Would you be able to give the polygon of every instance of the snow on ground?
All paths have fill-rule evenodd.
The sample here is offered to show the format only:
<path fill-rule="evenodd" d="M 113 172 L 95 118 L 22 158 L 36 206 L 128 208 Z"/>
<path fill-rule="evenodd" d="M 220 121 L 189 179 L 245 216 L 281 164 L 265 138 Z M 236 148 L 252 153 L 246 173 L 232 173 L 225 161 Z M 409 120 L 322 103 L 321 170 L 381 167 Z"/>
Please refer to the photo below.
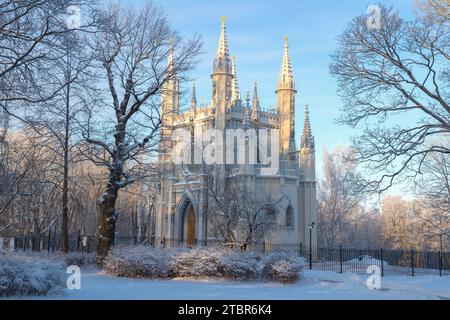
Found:
<path fill-rule="evenodd" d="M 365 285 L 367 277 L 348 273 L 341 274 L 325 271 L 305 270 L 300 281 L 292 285 L 284 285 L 272 283 L 220 281 L 175 279 L 169 280 L 145 280 L 113 277 L 96 270 L 82 271 L 81 290 L 70 290 L 66 289 L 61 293 L 44 297 L 30 297 L 34 299 L 72 299 L 76 300 L 85 299 L 124 299 L 155 300 L 159 299 L 176 300 L 194 300 L 199 299 L 222 300 L 291 300 L 314 299 L 326 300 L 341 299 L 359 300 L 410 299 L 450 299 L 450 276 L 442 277 L 431 275 L 421 275 L 416 277 L 397 275 L 389 275 L 382 278 L 381 290 L 369 290 Z"/>

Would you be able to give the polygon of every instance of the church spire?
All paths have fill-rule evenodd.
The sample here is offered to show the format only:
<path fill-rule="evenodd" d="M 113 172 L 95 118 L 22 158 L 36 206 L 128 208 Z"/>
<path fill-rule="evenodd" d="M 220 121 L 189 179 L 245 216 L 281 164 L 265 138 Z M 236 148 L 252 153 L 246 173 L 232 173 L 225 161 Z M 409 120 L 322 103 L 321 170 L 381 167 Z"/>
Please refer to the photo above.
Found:
<path fill-rule="evenodd" d="M 212 81 L 212 104 L 215 108 L 216 117 L 215 126 L 216 129 L 225 129 L 226 125 L 226 115 L 231 106 L 232 100 L 232 81 L 233 77 L 232 72 L 232 65 L 228 50 L 228 46 L 226 34 L 225 17 L 222 17 L 222 25 L 218 48 L 217 51 L 213 66 Z"/>
<path fill-rule="evenodd" d="M 192 85 L 191 102 L 191 111 L 195 113 L 196 113 L 197 109 L 197 105 L 196 92 L 195 83 L 194 81 Z"/>
<path fill-rule="evenodd" d="M 174 41 L 172 38 L 170 41 L 170 45 L 168 61 L 168 66 L 167 68 L 168 74 L 171 78 L 175 78 L 174 69 Z"/>
<path fill-rule="evenodd" d="M 247 90 L 246 95 L 246 103 L 245 107 L 248 108 L 250 108 L 250 92 L 251 91 Z"/>
<path fill-rule="evenodd" d="M 232 104 L 241 105 L 241 99 L 240 94 L 238 81 L 236 67 L 236 58 L 233 54 L 232 61 L 232 73 L 233 77 L 232 82 Z"/>
<path fill-rule="evenodd" d="M 278 85 L 278 89 L 290 89 L 295 90 L 295 84 L 289 53 L 288 36 L 285 36 L 284 52 L 283 57 L 282 64 L 279 77 Z"/>
<path fill-rule="evenodd" d="M 222 21 L 221 34 L 220 36 L 218 48 L 216 56 L 229 56 L 228 48 L 228 44 L 226 32 L 226 26 L 225 21 L 226 23 L 226 17 L 224 16 L 222 16 Z"/>
<path fill-rule="evenodd" d="M 254 85 L 253 102 L 253 108 L 252 119 L 256 121 L 258 119 L 259 103 L 259 99 L 257 89 L 257 83 L 255 80 Z"/>
<path fill-rule="evenodd" d="M 305 118 L 303 132 L 301 139 L 301 148 L 304 149 L 309 149 L 314 150 L 315 148 L 314 137 L 312 134 L 310 119 L 309 115 L 310 115 L 309 107 L 307 104 L 305 107 Z"/>
<path fill-rule="evenodd" d="M 222 24 L 218 47 L 214 61 L 213 74 L 221 73 L 230 75 L 232 72 L 231 68 L 232 68 L 231 60 L 229 55 L 228 42 L 226 32 L 226 27 L 225 23 L 226 19 L 223 15 L 222 18 Z"/>
<path fill-rule="evenodd" d="M 178 114 L 179 108 L 179 81 L 176 76 L 174 65 L 174 42 L 172 38 L 170 44 L 168 60 L 167 71 L 166 75 L 167 79 L 163 86 L 162 100 L 163 114 L 165 115 L 173 112 Z"/>

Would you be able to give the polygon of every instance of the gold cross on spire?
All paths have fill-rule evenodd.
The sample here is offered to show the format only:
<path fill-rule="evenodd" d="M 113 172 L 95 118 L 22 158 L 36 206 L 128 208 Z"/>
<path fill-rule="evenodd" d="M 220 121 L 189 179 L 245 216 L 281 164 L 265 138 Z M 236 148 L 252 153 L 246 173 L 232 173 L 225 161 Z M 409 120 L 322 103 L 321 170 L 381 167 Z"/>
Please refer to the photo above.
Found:
<path fill-rule="evenodd" d="M 222 23 L 224 26 L 226 21 L 226 16 L 222 15 L 224 16 L 221 17 Z"/>
<path fill-rule="evenodd" d="M 287 45 L 288 42 L 288 37 L 289 36 L 285 35 L 284 40 Z"/>

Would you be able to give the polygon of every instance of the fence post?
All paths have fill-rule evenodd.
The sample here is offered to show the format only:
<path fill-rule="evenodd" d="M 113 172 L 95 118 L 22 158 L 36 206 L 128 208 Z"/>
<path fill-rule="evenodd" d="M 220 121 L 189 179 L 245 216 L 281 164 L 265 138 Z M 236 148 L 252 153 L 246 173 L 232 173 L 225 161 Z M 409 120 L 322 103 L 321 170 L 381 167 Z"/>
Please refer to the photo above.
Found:
<path fill-rule="evenodd" d="M 383 278 L 384 274 L 384 267 L 383 252 L 383 248 L 381 248 L 380 251 L 381 268 L 381 275 Z"/>
<path fill-rule="evenodd" d="M 309 249 L 309 269 L 312 270 L 312 245 L 310 242 Z"/>
<path fill-rule="evenodd" d="M 439 274 L 442 278 L 442 259 L 441 257 L 442 253 L 440 250 L 439 253 L 438 258 L 439 262 L 438 260 L 439 270 Z"/>
<path fill-rule="evenodd" d="M 55 226 L 53 234 L 52 252 L 55 252 L 56 240 L 56 226 Z"/>
<path fill-rule="evenodd" d="M 77 249 L 78 253 L 80 251 L 80 247 L 81 237 L 80 230 L 78 230 L 77 235 Z"/>
<path fill-rule="evenodd" d="M 48 253 L 50 253 L 50 249 L 51 235 L 51 231 L 49 228 L 48 235 L 48 240 L 47 238 L 48 242 L 47 245 L 47 249 Z"/>
<path fill-rule="evenodd" d="M 340 245 L 339 248 L 339 252 L 340 268 L 340 272 L 342 275 L 343 271 L 343 262 L 342 249 L 342 245 Z"/>
<path fill-rule="evenodd" d="M 413 278 L 415 276 L 414 269 L 414 251 L 415 250 L 411 249 L 411 266 L 412 274 Z"/>

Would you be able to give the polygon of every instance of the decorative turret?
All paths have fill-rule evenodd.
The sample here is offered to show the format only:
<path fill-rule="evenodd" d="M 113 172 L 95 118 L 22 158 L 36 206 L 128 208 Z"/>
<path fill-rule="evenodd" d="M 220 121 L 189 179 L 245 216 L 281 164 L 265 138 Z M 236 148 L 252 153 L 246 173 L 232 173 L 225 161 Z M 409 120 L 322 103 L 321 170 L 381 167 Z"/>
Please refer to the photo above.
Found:
<path fill-rule="evenodd" d="M 281 69 L 278 82 L 278 90 L 282 89 L 286 89 L 295 90 L 295 84 L 289 53 L 288 36 L 285 36 L 285 42 L 283 58 Z"/>
<path fill-rule="evenodd" d="M 162 99 L 162 107 L 163 117 L 169 114 L 178 113 L 179 111 L 179 81 L 176 76 L 174 66 L 174 44 L 172 39 L 171 41 L 168 62 L 166 77 L 168 79 L 163 86 Z"/>
<path fill-rule="evenodd" d="M 257 89 L 257 83 L 255 80 L 254 85 L 253 102 L 253 106 L 252 119 L 255 121 L 259 120 L 258 119 L 258 113 L 260 105 L 259 100 Z"/>
<path fill-rule="evenodd" d="M 306 149 L 315 150 L 314 136 L 312 134 L 310 119 L 309 115 L 310 115 L 309 107 L 307 104 L 305 107 L 305 116 L 303 132 L 301 139 L 301 149 Z"/>
<path fill-rule="evenodd" d="M 216 61 L 214 62 L 219 62 L 220 58 L 226 58 L 221 62 L 225 62 L 221 65 L 216 66 L 221 68 L 226 67 L 231 67 L 231 62 L 229 58 L 229 53 L 227 37 L 226 32 L 226 17 L 222 15 L 221 21 L 222 19 L 221 32 L 216 57 Z"/>
<path fill-rule="evenodd" d="M 247 89 L 246 96 L 246 102 L 245 107 L 248 109 L 250 109 L 250 93 Z"/>
<path fill-rule="evenodd" d="M 239 107 L 242 105 L 240 94 L 238 81 L 236 67 L 236 58 L 234 55 L 232 58 L 232 73 L 233 77 L 232 82 L 232 93 L 231 95 L 232 105 Z"/>
<path fill-rule="evenodd" d="M 315 181 L 315 146 L 314 137 L 312 133 L 310 121 L 310 112 L 307 104 L 305 107 L 305 117 L 304 124 L 303 133 L 301 137 L 300 162 L 300 170 L 303 177 L 307 181 Z"/>
<path fill-rule="evenodd" d="M 191 102 L 191 111 L 195 113 L 197 112 L 197 105 L 196 92 L 195 83 L 194 81 L 192 85 Z"/>
<path fill-rule="evenodd" d="M 295 96 L 296 94 L 294 78 L 289 53 L 288 37 L 286 36 L 284 40 L 284 51 L 280 73 L 278 82 L 277 95 L 277 109 L 280 116 L 280 149 L 287 153 L 285 157 L 287 161 L 295 161 L 291 163 L 295 165 L 296 158 L 295 153 L 296 149 L 295 144 Z"/>
<path fill-rule="evenodd" d="M 225 129 L 226 125 L 226 114 L 231 106 L 232 98 L 232 81 L 234 77 L 232 73 L 232 63 L 229 55 L 227 38 L 226 33 L 225 17 L 222 17 L 222 25 L 218 48 L 214 61 L 212 79 L 212 102 L 215 109 L 216 116 L 215 123 L 215 127 L 219 129 Z"/>
<path fill-rule="evenodd" d="M 305 115 L 303 132 L 301 137 L 300 160 L 300 183 L 298 200 L 299 214 L 300 214 L 299 219 L 303 219 L 303 230 L 299 230 L 301 238 L 302 234 L 306 235 L 312 232 L 310 238 L 306 238 L 305 241 L 309 244 L 311 238 L 313 246 L 317 244 L 317 227 L 310 230 L 308 226 L 310 226 L 314 223 L 317 224 L 316 190 L 316 183 L 315 148 L 314 139 L 311 128 L 309 107 L 306 104 L 305 109 Z"/>

